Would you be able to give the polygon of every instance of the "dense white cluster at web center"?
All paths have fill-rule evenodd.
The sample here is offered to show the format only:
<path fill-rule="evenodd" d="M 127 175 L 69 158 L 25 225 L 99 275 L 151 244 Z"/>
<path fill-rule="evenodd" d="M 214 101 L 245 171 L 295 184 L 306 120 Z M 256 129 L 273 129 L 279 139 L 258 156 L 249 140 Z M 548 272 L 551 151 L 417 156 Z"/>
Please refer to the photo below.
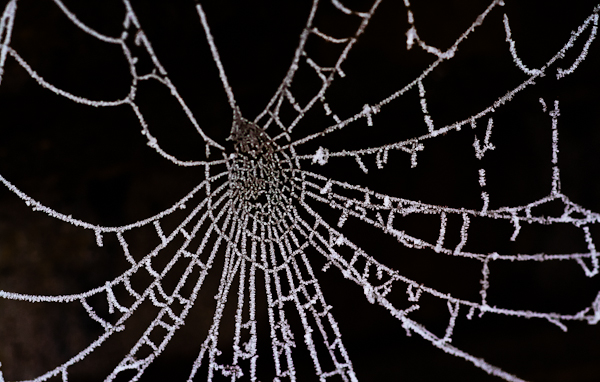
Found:
<path fill-rule="evenodd" d="M 228 156 L 227 166 L 229 177 L 228 179 L 233 198 L 239 199 L 245 211 L 249 213 L 254 211 L 267 217 L 273 214 L 280 206 L 291 205 L 291 193 L 296 186 L 289 171 L 294 169 L 294 163 L 288 155 L 278 149 L 278 147 L 264 131 L 253 123 L 243 119 L 235 121 L 236 125 L 231 138 L 234 142 L 235 152 Z"/>

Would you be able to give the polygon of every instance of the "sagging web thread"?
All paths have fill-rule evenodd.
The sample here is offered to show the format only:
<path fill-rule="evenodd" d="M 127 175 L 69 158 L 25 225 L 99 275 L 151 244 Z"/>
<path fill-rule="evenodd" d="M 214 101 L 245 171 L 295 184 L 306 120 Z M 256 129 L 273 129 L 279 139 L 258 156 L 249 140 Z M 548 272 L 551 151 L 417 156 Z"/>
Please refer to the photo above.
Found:
<path fill-rule="evenodd" d="M 190 382 L 202 366 L 208 366 L 207 381 L 219 374 L 236 380 L 245 375 L 257 381 L 258 358 L 256 308 L 256 284 L 264 280 L 276 381 L 295 381 L 294 348 L 304 346 L 310 351 L 315 375 L 323 381 L 336 375 L 346 381 L 358 380 L 331 308 L 326 301 L 306 250 L 314 249 L 327 260 L 324 269 L 338 269 L 344 277 L 361 286 L 368 301 L 386 308 L 409 335 L 416 333 L 443 351 L 465 359 L 489 373 L 511 382 L 522 380 L 450 344 L 457 317 L 494 314 L 546 320 L 566 331 L 568 321 L 585 321 L 595 325 L 600 319 L 600 294 L 590 305 L 573 315 L 502 308 L 487 304 L 491 262 L 575 260 L 589 278 L 599 274 L 598 254 L 588 227 L 599 222 L 600 215 L 574 203 L 561 191 L 558 161 L 558 140 L 559 102 L 539 101 L 548 117 L 552 135 L 552 176 L 549 195 L 522 206 L 490 209 L 484 167 L 478 172 L 483 207 L 479 210 L 433 205 L 383 194 L 367 188 L 326 177 L 314 171 L 333 157 L 349 158 L 364 172 L 387 165 L 389 151 L 405 151 L 413 168 L 427 141 L 466 127 L 486 126 L 482 141 L 476 135 L 473 145 L 476 158 L 481 160 L 488 150 L 495 150 L 492 140 L 493 121 L 491 114 L 542 75 L 551 75 L 551 69 L 579 39 L 588 36 L 583 49 L 570 68 L 554 70 L 558 79 L 572 73 L 587 55 L 588 49 L 596 36 L 600 6 L 596 7 L 558 52 L 542 68 L 530 69 L 519 59 L 506 14 L 504 18 L 506 40 L 515 64 L 529 78 L 473 117 L 445 126 L 437 126 L 428 110 L 424 80 L 441 62 L 452 59 L 460 43 L 483 23 L 488 14 L 504 4 L 495 0 L 445 52 L 428 44 L 418 36 L 417 24 L 408 0 L 404 0 L 410 27 L 406 34 L 407 49 L 419 47 L 438 59 L 408 84 L 375 105 L 366 105 L 349 119 L 341 120 L 328 103 L 325 94 L 336 78 L 345 77 L 342 66 L 381 3 L 375 0 L 367 11 L 353 11 L 337 0 L 329 0 L 338 12 L 361 21 L 352 35 L 334 37 L 322 32 L 314 22 L 320 6 L 315 0 L 287 75 L 262 113 L 252 122 L 242 118 L 209 28 L 207 16 L 199 3 L 196 8 L 235 118 L 230 135 L 237 147 L 231 154 L 204 133 L 159 61 L 128 0 L 122 0 L 126 11 L 121 36 L 105 36 L 80 21 L 60 0 L 52 0 L 76 27 L 102 42 L 120 46 L 132 77 L 131 90 L 123 100 L 92 100 L 61 90 L 38 75 L 10 44 L 18 2 L 11 0 L 4 10 L 0 24 L 0 74 L 10 58 L 21 66 L 44 88 L 71 101 L 95 107 L 130 106 L 138 118 L 148 145 L 174 164 L 185 166 L 205 166 L 205 179 L 172 207 L 150 218 L 117 228 L 91 224 L 65 215 L 34 200 L 0 175 L 0 180 L 34 210 L 94 232 L 99 247 L 106 236 L 115 235 L 130 266 L 123 274 L 85 293 L 58 296 L 30 295 L 0 290 L 1 298 L 36 303 L 79 303 L 104 330 L 98 338 L 76 356 L 32 381 L 44 381 L 57 376 L 68 382 L 70 368 L 101 346 L 114 334 L 125 329 L 128 320 L 143 302 L 151 302 L 160 312 L 105 381 L 111 381 L 126 370 L 136 372 L 130 380 L 136 380 L 161 352 L 184 322 L 200 291 L 218 255 L 225 256 L 211 328 L 189 373 Z M 480 301 L 464 300 L 426 286 L 381 263 L 340 231 L 348 219 L 356 219 L 396 238 L 405 247 L 431 250 L 449 256 L 465 257 L 481 263 Z M 510 255 L 465 252 L 470 222 L 474 218 L 498 219 L 513 227 L 512 241 L 517 240 L 522 224 L 563 224 L 578 227 L 589 251 L 583 253 Z M 409 91 L 418 91 L 426 132 L 411 139 L 358 150 L 331 151 L 322 146 L 312 155 L 298 155 L 295 148 L 357 122 L 373 126 L 373 117 Z M 164 151 L 150 132 L 148 124 L 136 103 L 137 84 L 146 81 L 155 81 L 168 88 L 205 142 L 207 160 L 183 161 Z M 424 293 L 448 303 L 448 324 L 444 336 L 438 336 L 410 317 Z M 425 214 L 439 217 L 439 234 L 436 242 L 429 242 L 394 228 L 394 220 L 409 214 Z M 153 226 L 160 243 L 139 261 L 130 254 L 123 234 L 144 226 Z M 305 105 L 298 103 L 290 87 L 300 65 L 307 65 L 321 81 L 321 87 Z M 320 132 L 293 140 L 291 134 L 309 110 L 319 107 L 333 122 Z M 309 39 L 320 39 L 328 44 L 343 46 L 334 66 L 323 67 L 304 50 Z M 237 301 L 233 344 L 222 344 L 218 335 L 226 301 Z M 452 248 L 445 245 L 447 220 L 454 214 L 462 219 L 459 244 Z M 181 237 L 184 241 L 164 269 L 156 269 L 152 259 Z M 560 201 L 565 209 L 560 217 L 537 216 L 531 210 L 552 201 Z M 189 211 L 184 220 L 169 233 L 162 228 L 162 219 L 177 210 Z M 174 290 L 166 290 L 162 282 L 177 263 L 187 264 Z M 88 301 L 98 295 L 106 299 L 112 323 L 98 315 Z M 411 307 L 400 310 L 385 297 L 400 287 Z M 142 291 L 133 289 L 130 279 L 139 272 L 150 274 L 152 282 Z M 318 205 L 326 205 L 339 212 L 339 221 L 327 222 L 316 211 Z M 304 332 L 292 332 L 287 318 L 288 314 L 299 314 Z M 128 305 L 116 299 L 113 289 L 123 286 L 134 302 Z M 296 111 L 292 122 L 284 123 L 278 116 L 284 104 Z M 139 73 L 135 64 L 140 59 L 150 59 L 154 66 L 151 72 Z M 219 350 L 232 345 L 234 358 L 225 360 Z M 223 159 L 207 159 L 214 149 L 223 153 Z M 133 46 L 141 47 L 145 58 L 133 55 Z M 192 293 L 183 293 L 185 283 L 193 283 Z M 316 353 L 317 342 L 324 343 L 326 352 Z M 231 289 L 237 279 L 238 291 Z"/>

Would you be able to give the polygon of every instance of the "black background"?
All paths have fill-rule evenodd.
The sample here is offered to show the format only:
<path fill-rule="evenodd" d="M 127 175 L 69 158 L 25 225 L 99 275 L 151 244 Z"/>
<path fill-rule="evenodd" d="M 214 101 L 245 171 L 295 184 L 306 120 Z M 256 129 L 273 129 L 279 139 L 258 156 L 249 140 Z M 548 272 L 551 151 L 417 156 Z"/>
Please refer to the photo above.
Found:
<path fill-rule="evenodd" d="M 478 162 L 472 146 L 475 133 L 482 140 L 488 118 L 479 121 L 477 131 L 466 128 L 425 142 L 417 168 L 411 169 L 408 153 L 393 153 L 384 171 L 367 162 L 370 172 L 365 176 L 352 159 L 334 160 L 324 167 L 306 164 L 307 169 L 404 198 L 453 207 L 481 208 L 477 169 L 486 167 L 491 208 L 529 203 L 550 193 L 551 119 L 541 111 L 540 96 L 550 107 L 555 99 L 560 101 L 560 162 L 563 192 L 575 202 L 594 211 L 600 211 L 598 174 L 599 78 L 600 57 L 597 40 L 576 73 L 556 82 L 555 66 L 533 86 L 494 113 L 492 141 L 497 148 Z M 149 149 L 134 115 L 127 107 L 99 108 L 77 105 L 42 88 L 9 57 L 0 89 L 0 173 L 30 196 L 59 211 L 99 225 L 122 225 L 153 215 L 175 203 L 203 178 L 203 169 L 177 167 Z M 529 68 L 540 67 L 559 50 L 596 5 L 590 2 L 508 1 L 505 7 L 495 9 L 483 25 L 460 46 L 456 57 L 438 67 L 424 82 L 430 111 L 437 127 L 474 115 L 527 78 L 513 66 L 502 24 L 502 13 L 508 14 L 519 54 Z M 0 290 L 51 295 L 80 292 L 100 285 L 126 268 L 116 241 L 98 249 L 92 232 L 79 229 L 32 211 L 7 189 L 0 190 Z M 252 120 L 264 107 L 285 74 L 310 8 L 308 1 L 216 2 L 203 3 L 228 77 L 243 115 Z M 360 380 L 433 380 L 498 381 L 462 359 L 448 356 L 417 335 L 408 338 L 398 322 L 381 307 L 369 305 L 360 288 L 331 270 L 319 276 Z M 469 322 L 461 312 L 452 344 L 524 379 L 535 381 L 597 381 L 600 377 L 599 328 L 579 322 L 569 324 L 567 333 L 544 321 L 485 315 Z M 47 81 L 74 94 L 93 99 L 118 99 L 128 94 L 131 79 L 119 48 L 101 42 L 75 28 L 51 1 L 20 0 L 11 46 Z M 133 7 L 162 64 L 206 133 L 223 145 L 231 127 L 231 115 L 192 0 L 171 2 L 133 1 Z M 346 79 L 336 79 L 326 98 L 342 119 L 384 98 L 419 75 L 435 58 L 418 49 L 405 50 L 406 14 L 401 2 L 384 1 L 345 64 Z M 78 306 L 0 301 L 0 360 L 5 380 L 32 378 L 69 359 L 100 334 Z M 502 307 L 573 314 L 590 305 L 600 288 L 597 280 L 587 279 L 578 265 L 567 261 L 542 263 L 492 263 L 488 303 Z M 410 278 L 454 296 L 479 301 L 480 263 L 407 248 L 350 218 L 342 232 L 376 258 Z M 321 145 L 331 149 L 368 147 L 418 136 L 426 133 L 415 89 L 376 114 L 373 129 L 363 121 L 298 150 L 312 154 Z M 581 231 L 569 226 L 524 227 L 516 243 L 508 242 L 512 227 L 493 221 L 473 220 L 467 250 L 489 253 L 568 253 L 586 250 Z M 143 85 L 136 100 L 146 108 L 150 128 L 165 149 L 183 159 L 204 159 L 204 145 L 164 87 Z M 163 355 L 147 371 L 141 380 L 185 380 L 211 320 L 215 278 Z M 489 4 L 485 1 L 415 1 L 412 7 L 420 36 L 429 44 L 447 49 Z M 102 33 L 116 37 L 122 31 L 123 5 L 115 1 L 64 2 L 80 19 Z M 101 380 L 133 344 L 128 334 L 71 371 L 72 380 Z M 414 318 L 442 336 L 449 316 L 444 303 L 424 297 Z M 398 225 L 409 233 L 435 242 L 439 222 L 410 215 Z M 332 35 L 346 27 L 344 18 L 324 7 L 317 24 Z M 301 380 L 314 380 L 301 337 L 297 329 L 298 375 Z M 294 139 L 322 129 L 332 122 L 312 115 L 296 128 Z M 127 241 L 141 252 L 155 241 L 153 232 L 137 232 Z M 311 79 L 300 74 L 293 86 L 299 97 L 311 95 Z M 586 31 L 558 67 L 570 67 L 590 32 Z M 457 244 L 461 220 L 449 218 L 448 248 Z M 332 58 L 327 46 L 307 46 L 315 60 Z M 259 362 L 270 358 L 268 333 L 263 334 Z M 560 205 L 541 208 L 539 214 L 560 214 Z M 339 215 L 315 206 L 334 225 Z M 592 226 L 592 237 L 599 238 L 600 231 Z M 144 328 L 144 316 L 133 322 Z M 323 260 L 314 257 L 315 270 Z"/>

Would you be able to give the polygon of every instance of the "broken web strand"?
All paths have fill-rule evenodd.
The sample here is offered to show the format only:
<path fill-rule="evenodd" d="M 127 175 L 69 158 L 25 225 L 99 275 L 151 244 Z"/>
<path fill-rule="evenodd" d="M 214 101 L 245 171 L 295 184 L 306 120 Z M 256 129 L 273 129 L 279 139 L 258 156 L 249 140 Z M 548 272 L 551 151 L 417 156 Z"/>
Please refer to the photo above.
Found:
<path fill-rule="evenodd" d="M 342 225 L 349 215 L 361 219 L 366 218 L 367 211 L 374 211 L 375 215 L 369 222 L 389 231 L 400 239 L 424 245 L 414 238 L 410 238 L 403 233 L 395 232 L 391 227 L 395 214 L 391 213 L 385 224 L 381 213 L 389 211 L 392 204 L 398 205 L 397 213 L 404 215 L 409 213 L 458 214 L 465 216 L 489 217 L 511 221 L 515 228 L 511 241 L 515 240 L 520 229 L 521 222 L 543 224 L 567 223 L 583 228 L 590 252 L 587 256 L 596 264 L 595 248 L 591 242 L 587 225 L 597 223 L 599 219 L 599 215 L 571 202 L 559 189 L 560 182 L 557 164 L 558 142 L 557 119 L 559 115 L 558 103 L 555 103 L 555 110 L 550 112 L 552 119 L 552 164 L 553 162 L 552 188 L 549 196 L 520 207 L 505 207 L 492 211 L 488 211 L 489 197 L 485 191 L 482 195 L 484 206 L 480 211 L 474 210 L 456 209 L 426 204 L 392 197 L 388 195 L 383 195 L 361 187 L 335 181 L 311 172 L 302 171 L 304 184 L 315 191 L 305 191 L 307 195 L 315 199 L 328 204 L 333 208 L 343 210 L 338 226 Z M 558 217 L 544 216 L 535 217 L 531 215 L 531 209 L 556 199 L 561 199 L 564 205 L 564 214 Z M 339 190 L 358 190 L 366 196 L 364 200 L 349 198 L 332 192 L 333 185 Z M 489 141 L 492 124 L 490 119 L 486 136 L 486 144 L 489 149 L 494 148 Z M 481 186 L 485 186 L 485 169 L 479 169 L 479 182 Z M 482 159 L 484 151 L 475 146 L 477 159 Z M 590 271 L 584 268 L 588 276 L 592 276 L 598 271 Z M 575 212 L 585 216 L 582 218 L 572 218 Z M 440 252 L 439 245 L 428 244 L 432 248 Z M 304 176 L 318 180 L 320 184 L 309 181 Z M 366 201 L 376 199 L 380 204 L 374 204 Z M 451 254 L 459 254 L 464 252 L 455 249 Z M 580 262 L 580 254 L 576 254 L 573 258 Z M 519 255 L 519 259 L 524 260 L 524 255 Z M 443 237 L 441 232 L 440 239 L 443 244 Z M 464 246 L 464 238 L 460 241 Z M 549 260 L 551 257 L 542 256 Z M 529 255 L 529 259 L 536 258 Z"/>
<path fill-rule="evenodd" d="M 425 51 L 436 56 L 441 59 L 449 59 L 453 57 L 456 51 L 458 44 L 455 44 L 445 51 L 433 46 L 429 45 L 423 40 L 418 35 L 416 26 L 414 13 L 412 12 L 410 2 L 409 0 L 404 0 L 404 5 L 407 11 L 407 20 L 410 26 L 409 30 L 406 32 L 407 40 L 406 42 L 407 50 L 411 50 L 415 43 Z M 484 14 L 480 15 L 475 22 L 474 26 L 481 25 L 487 13 L 493 7 L 497 5 L 504 6 L 504 0 L 500 0 L 498 1 L 494 1 Z"/>
<path fill-rule="evenodd" d="M 358 120 L 363 118 L 370 119 L 372 114 L 379 113 L 382 107 L 390 103 L 403 95 L 425 79 L 435 68 L 443 62 L 454 57 L 454 53 L 458 47 L 477 27 L 481 25 L 486 17 L 496 6 L 503 5 L 503 1 L 497 0 L 492 2 L 476 20 L 455 42 L 446 52 L 442 52 L 438 48 L 424 49 L 427 51 L 439 57 L 416 78 L 408 84 L 388 97 L 376 104 L 372 105 L 365 105 L 360 112 L 351 117 L 344 120 L 335 120 L 336 124 L 330 126 L 320 132 L 312 134 L 296 140 L 287 145 L 282 146 L 281 149 L 285 149 L 289 147 L 298 146 L 319 137 L 341 129 Z M 453 129 L 447 126 L 434 131 L 425 137 L 436 136 Z M 397 143 L 400 149 L 407 143 L 405 142 Z M 407 39 L 407 48 L 409 45 L 410 39 Z M 409 15 L 412 14 L 408 8 Z M 421 136 L 418 140 L 423 140 Z M 393 148 L 393 144 L 388 146 Z M 349 152 L 344 151 L 347 155 Z M 456 128 L 454 125 L 450 127 Z"/>
<path fill-rule="evenodd" d="M 560 79 L 574 71 L 586 55 L 589 47 L 596 37 L 600 6 L 596 6 L 593 11 L 576 31 L 573 31 L 567 43 L 543 66 L 517 87 L 509 91 L 490 106 L 469 118 L 441 127 L 421 136 L 398 142 L 366 149 L 344 150 L 337 152 L 329 151 L 329 157 L 363 157 L 367 155 L 381 155 L 382 152 L 392 150 L 401 150 L 411 154 L 411 165 L 415 167 L 416 153 L 424 149 L 423 142 L 429 139 L 444 135 L 452 131 L 460 131 L 462 127 L 468 124 L 473 125 L 475 121 L 497 110 L 503 105 L 511 101 L 517 93 L 536 83 L 536 79 L 544 74 L 574 46 L 575 42 L 589 29 L 590 34 L 580 54 L 568 71 L 562 71 L 563 75 L 556 77 Z M 301 145 L 317 138 L 342 129 L 355 122 L 364 118 L 368 120 L 374 112 L 380 113 L 384 107 L 416 87 L 439 65 L 444 61 L 451 58 L 443 54 L 416 78 L 404 87 L 383 100 L 371 106 L 365 107 L 353 116 L 328 127 L 322 131 L 301 138 L 281 147 L 282 150 L 287 148 Z M 502 1 L 494 1 L 461 36 L 448 51 L 455 49 L 481 24 L 494 7 L 501 5 Z M 301 155 L 298 159 L 312 159 L 313 155 Z M 510 29 L 505 32 L 510 36 Z M 515 50 L 513 56 L 518 57 Z M 517 68 L 521 61 L 516 62 Z"/>

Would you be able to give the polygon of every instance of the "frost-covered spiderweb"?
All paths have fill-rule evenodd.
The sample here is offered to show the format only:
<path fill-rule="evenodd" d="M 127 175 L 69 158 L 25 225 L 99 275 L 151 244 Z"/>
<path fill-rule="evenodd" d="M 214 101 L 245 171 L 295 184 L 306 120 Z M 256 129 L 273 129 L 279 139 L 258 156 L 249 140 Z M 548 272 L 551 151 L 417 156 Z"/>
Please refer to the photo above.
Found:
<path fill-rule="evenodd" d="M 308 379 L 353 381 L 368 378 L 354 372 L 352 352 L 346 348 L 336 311 L 322 285 L 334 273 L 346 279 L 337 288 L 357 285 L 372 309 L 386 310 L 406 336 L 417 335 L 446 353 L 461 358 L 492 375 L 511 382 L 521 378 L 452 343 L 457 329 L 490 315 L 506 316 L 552 324 L 565 332 L 573 320 L 596 324 L 600 319 L 600 293 L 574 312 L 557 312 L 497 305 L 491 294 L 496 263 L 576 263 L 582 278 L 595 278 L 600 268 L 592 231 L 600 215 L 571 200 L 561 188 L 559 131 L 562 117 L 560 100 L 546 96 L 535 99 L 548 138 L 547 157 L 547 195 L 514 205 L 502 206 L 496 203 L 484 159 L 503 148 L 494 142 L 499 126 L 495 114 L 543 80 L 564 81 L 579 68 L 592 50 L 597 31 L 599 6 L 592 6 L 552 55 L 537 66 L 523 59 L 502 0 L 483 6 L 449 47 L 437 47 L 421 35 L 419 13 L 405 0 L 402 12 L 391 16 L 409 25 L 396 49 L 424 54 L 426 64 L 407 82 L 392 81 L 384 85 L 395 89 L 384 97 L 373 101 L 367 91 L 332 95 L 338 82 L 344 82 L 356 46 L 366 38 L 383 5 L 378 0 L 351 6 L 335 0 L 312 3 L 286 75 L 262 111 L 250 117 L 236 101 L 236 86 L 229 83 L 228 62 L 220 59 L 219 36 L 211 33 L 211 14 L 199 4 L 188 7 L 197 14 L 232 115 L 227 141 L 214 138 L 201 126 L 170 78 L 129 1 L 123 0 L 124 17 L 120 34 L 106 35 L 87 25 L 61 1 L 53 0 L 54 6 L 80 31 L 103 43 L 118 47 L 131 75 L 129 93 L 119 99 L 95 100 L 61 88 L 43 77 L 11 44 L 19 18 L 20 2 L 12 0 L 5 6 L 0 24 L 0 79 L 6 83 L 9 66 L 20 67 L 44 89 L 70 101 L 98 109 L 123 107 L 134 113 L 148 146 L 174 165 L 203 168 L 203 177 L 189 193 L 164 211 L 131 224 L 111 226 L 89 223 L 41 203 L 0 174 L 0 180 L 30 208 L 91 232 L 98 247 L 113 239 L 128 263 L 124 272 L 85 292 L 59 295 L 30 294 L 0 289 L 0 298 L 36 304 L 76 304 L 84 310 L 87 319 L 101 328 L 101 335 L 69 359 L 31 380 L 69 380 L 70 371 L 109 345 L 111 339 L 139 324 L 134 315 L 152 306 L 152 319 L 143 327 L 130 347 L 101 379 L 137 380 L 165 350 L 180 328 L 192 325 L 187 315 L 203 293 L 213 293 L 216 302 L 206 333 L 194 361 L 184 365 L 189 380 L 255 380 L 293 381 L 309 374 Z M 456 59 L 467 39 L 492 22 L 504 34 L 505 52 L 522 79 L 503 90 L 492 102 L 452 123 L 444 123 L 428 100 L 429 86 L 437 70 Z M 402 197 L 402 186 L 389 193 L 390 168 L 419 168 L 422 154 L 469 130 L 469 156 L 474 168 L 463 171 L 478 184 L 477 199 L 465 205 L 446 205 Z M 202 159 L 188 160 L 172 154 L 153 133 L 153 123 L 139 105 L 138 90 L 149 82 L 168 90 L 203 141 Z M 492 222 L 505 231 L 505 242 L 518 242 L 528 226 L 567 226 L 585 250 L 562 253 L 479 251 L 472 249 L 476 226 Z M 423 252 L 454 261 L 467 261 L 479 269 L 479 286 L 471 300 L 406 275 L 393 258 L 405 255 L 418 256 Z M 427 303 L 445 304 L 443 331 L 429 328 L 417 316 Z M 159 244 L 142 255 L 130 250 L 129 234 L 148 228 Z M 418 112 L 420 120 L 398 119 L 395 125 L 383 118 L 403 105 Z M 428 235 L 412 234 L 424 231 L 401 222 L 417 215 L 436 222 L 427 226 Z M 364 245 L 366 236 L 378 234 L 393 241 L 395 246 Z M 338 106 L 343 97 L 358 99 L 359 107 Z M 204 291 L 211 275 L 219 280 L 215 292 Z M 551 205 L 559 208 L 558 214 L 539 212 Z M 268 331 L 260 332 L 261 320 L 268 323 Z M 178 216 L 177 224 L 165 223 L 171 216 Z M 299 368 L 298 358 L 311 360 Z M 13 380 L 7 372 L 0 380 Z M 147 281 L 131 281 L 143 275 Z"/>

